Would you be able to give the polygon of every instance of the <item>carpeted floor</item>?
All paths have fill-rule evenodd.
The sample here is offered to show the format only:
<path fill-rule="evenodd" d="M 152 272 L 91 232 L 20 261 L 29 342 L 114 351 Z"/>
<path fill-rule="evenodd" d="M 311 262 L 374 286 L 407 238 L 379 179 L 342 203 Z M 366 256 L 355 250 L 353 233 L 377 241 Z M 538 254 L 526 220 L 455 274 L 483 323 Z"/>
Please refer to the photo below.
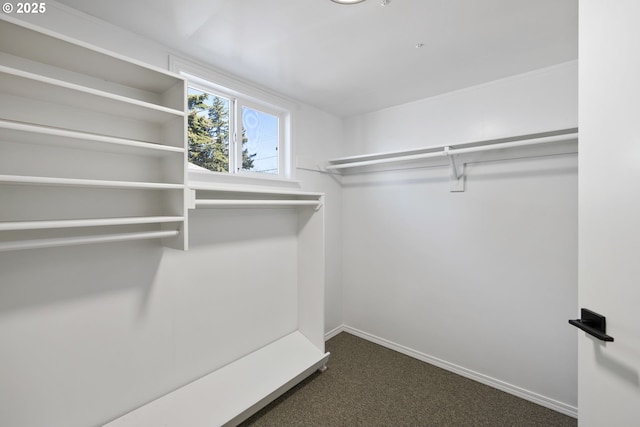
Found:
<path fill-rule="evenodd" d="M 325 373 L 316 373 L 246 421 L 241 426 L 273 426 L 282 427 L 381 426 L 417 426 L 458 427 L 469 426 L 560 427 L 577 426 L 577 420 L 495 389 L 441 369 L 343 332 L 326 342 L 326 350 L 332 353 Z"/>

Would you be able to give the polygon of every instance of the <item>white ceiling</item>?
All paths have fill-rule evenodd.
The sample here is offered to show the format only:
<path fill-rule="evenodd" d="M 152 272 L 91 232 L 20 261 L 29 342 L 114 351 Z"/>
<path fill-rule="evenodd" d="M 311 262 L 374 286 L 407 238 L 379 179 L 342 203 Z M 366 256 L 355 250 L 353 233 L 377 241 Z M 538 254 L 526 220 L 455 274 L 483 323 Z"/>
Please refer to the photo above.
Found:
<path fill-rule="evenodd" d="M 381 0 L 369 0 L 353 5 L 340 5 L 328 0 L 58 0 L 64 4 L 139 34 L 248 80 L 340 116 L 349 116 L 407 102 L 571 60 L 577 59 L 577 30 L 578 0 L 392 0 L 384 7 Z"/>

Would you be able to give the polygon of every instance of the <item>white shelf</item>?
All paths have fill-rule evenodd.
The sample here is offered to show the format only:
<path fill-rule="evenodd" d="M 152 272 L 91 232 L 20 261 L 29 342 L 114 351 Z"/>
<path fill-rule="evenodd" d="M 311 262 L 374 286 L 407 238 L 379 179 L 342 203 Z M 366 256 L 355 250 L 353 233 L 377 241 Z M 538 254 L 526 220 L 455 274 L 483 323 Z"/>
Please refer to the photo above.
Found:
<path fill-rule="evenodd" d="M 107 92 L 52 78 L 5 66 L 0 65 L 0 91 L 13 95 L 47 101 L 64 105 L 79 106 L 90 110 L 123 117 L 157 123 L 164 123 L 176 117 L 185 117 L 185 112 Z"/>
<path fill-rule="evenodd" d="M 91 149 L 129 154 L 154 155 L 165 155 L 169 153 L 185 153 L 185 148 L 181 147 L 166 145 L 90 133 L 33 124 L 0 119 L 0 140 L 7 141 L 48 145 L 53 144 L 72 148 Z"/>
<path fill-rule="evenodd" d="M 326 364 L 330 353 L 323 353 L 300 333 L 296 331 L 220 369 L 143 406 L 105 425 L 104 427 L 204 427 L 228 425 L 235 426 L 263 407 L 271 401 Z"/>
<path fill-rule="evenodd" d="M 0 241 L 19 238 L 23 240 L 2 243 L 4 250 L 150 238 L 162 238 L 165 245 L 178 249 L 187 249 L 186 134 L 186 80 L 180 76 L 146 65 L 15 19 L 2 15 L 0 23 L 0 149 L 6 155 L 0 165 L 0 197 L 13 203 L 0 218 L 0 232 L 9 232 Z M 127 226 L 116 234 L 105 229 L 92 237 L 84 227 Z M 37 220 L 14 220 L 33 217 L 33 208 L 45 203 Z M 148 204 L 151 199 L 155 205 L 154 216 L 135 216 L 149 211 Z M 94 203 L 101 195 L 108 198 L 108 202 Z M 96 193 L 101 189 L 138 191 L 113 191 Z M 158 224 L 152 232 L 147 224 Z M 31 186 L 26 190 L 15 186 Z"/>
<path fill-rule="evenodd" d="M 0 15 L 0 51 L 44 64 L 120 85 L 124 87 L 134 88 L 157 94 L 163 94 L 184 83 L 182 78 L 163 69 L 144 64 L 138 61 L 36 26 L 22 21 L 18 21 L 8 15 Z"/>
<path fill-rule="evenodd" d="M 79 219 L 50 220 L 22 221 L 0 222 L 0 231 L 44 230 L 47 229 L 70 228 L 110 226 L 126 225 L 155 224 L 179 222 L 184 222 L 184 216 L 151 216 L 149 217 L 133 217 L 111 218 Z"/>
<path fill-rule="evenodd" d="M 0 251 L 9 251 L 46 248 L 67 246 L 89 244 L 126 241 L 156 239 L 169 238 L 179 235 L 179 230 L 167 230 L 165 231 L 153 231 L 145 232 L 123 233 L 110 234 L 91 236 L 70 237 L 11 241 L 0 242 Z"/>
<path fill-rule="evenodd" d="M 31 176 L 0 175 L 0 183 L 20 185 L 33 185 L 46 186 L 100 188 L 123 189 L 147 189 L 170 190 L 181 190 L 186 187 L 182 184 L 142 182 L 135 182 L 99 180 L 62 178 Z"/>
<path fill-rule="evenodd" d="M 332 159 L 328 161 L 327 170 L 342 170 L 376 165 L 397 162 L 404 162 L 438 157 L 445 158 L 457 155 L 487 151 L 524 147 L 542 144 L 558 143 L 578 140 L 577 128 L 550 131 L 542 134 L 522 135 L 499 139 L 479 141 L 469 141 L 402 151 L 376 153 Z"/>
<path fill-rule="evenodd" d="M 316 192 L 307 192 L 295 190 L 282 189 L 253 186 L 231 185 L 199 184 L 189 184 L 189 188 L 196 191 L 222 193 L 231 193 L 240 195 L 247 194 L 259 194 L 277 196 L 287 196 L 313 198 L 318 199 L 325 194 Z"/>
<path fill-rule="evenodd" d="M 195 193 L 192 208 L 273 208 L 296 207 L 313 207 L 318 210 L 322 205 L 324 193 L 320 193 L 247 186 L 213 185 L 192 184 L 188 187 Z"/>

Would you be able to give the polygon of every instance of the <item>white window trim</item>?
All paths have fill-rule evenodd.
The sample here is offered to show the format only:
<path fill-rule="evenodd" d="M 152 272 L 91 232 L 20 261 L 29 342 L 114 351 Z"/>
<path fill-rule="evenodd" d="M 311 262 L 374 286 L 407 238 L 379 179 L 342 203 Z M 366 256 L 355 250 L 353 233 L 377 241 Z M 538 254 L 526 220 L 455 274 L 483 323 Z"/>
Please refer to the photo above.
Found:
<path fill-rule="evenodd" d="M 236 173 L 227 173 L 197 170 L 199 168 L 189 168 L 188 181 L 204 182 L 216 182 L 250 184 L 265 184 L 283 182 L 295 182 L 295 168 L 293 162 L 295 152 L 292 137 L 293 114 L 298 107 L 297 103 L 287 98 L 275 94 L 250 83 L 229 75 L 206 65 L 176 56 L 169 55 L 169 70 L 188 79 L 188 84 L 202 90 L 209 90 L 231 98 L 237 98 L 243 100 L 242 104 L 279 117 L 279 124 L 282 137 L 282 146 L 279 150 L 279 175 L 255 172 L 243 171 Z"/>

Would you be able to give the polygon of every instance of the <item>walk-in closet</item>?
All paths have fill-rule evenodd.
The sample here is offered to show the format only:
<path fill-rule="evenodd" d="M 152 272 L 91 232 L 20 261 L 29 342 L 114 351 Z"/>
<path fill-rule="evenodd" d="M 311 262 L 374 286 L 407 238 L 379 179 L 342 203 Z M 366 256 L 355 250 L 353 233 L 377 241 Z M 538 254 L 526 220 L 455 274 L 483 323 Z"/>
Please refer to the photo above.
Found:
<path fill-rule="evenodd" d="M 636 1 L 566 0 L 308 0 L 112 1 L 58 0 L 25 4 L 8 0 L 0 16 L 0 425 L 10 427 L 188 427 L 213 426 L 481 425 L 634 426 L 638 418 L 640 334 L 634 302 L 640 300 L 637 262 L 640 170 L 637 137 L 639 5 Z"/>

